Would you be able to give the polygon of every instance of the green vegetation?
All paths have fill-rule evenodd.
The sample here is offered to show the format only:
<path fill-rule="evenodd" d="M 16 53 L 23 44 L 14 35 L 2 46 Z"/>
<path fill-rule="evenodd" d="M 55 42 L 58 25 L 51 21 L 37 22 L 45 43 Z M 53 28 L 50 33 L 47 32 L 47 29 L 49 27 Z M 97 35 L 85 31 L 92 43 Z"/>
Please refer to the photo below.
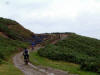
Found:
<path fill-rule="evenodd" d="M 14 53 L 19 51 L 18 50 L 20 47 L 21 49 L 28 46 L 28 43 L 22 42 L 17 40 L 13 40 L 6 38 L 0 36 L 0 63 L 2 63 L 2 60 L 7 60 L 9 57 L 10 56 Z"/>
<path fill-rule="evenodd" d="M 2 32 L 10 38 L 11 38 L 15 40 L 16 39 L 25 41 L 31 39 L 32 39 L 32 35 L 34 35 L 32 32 L 28 30 L 23 27 L 18 23 L 16 21 L 4 18 L 0 18 L 0 32 Z"/>
<path fill-rule="evenodd" d="M 68 72 L 69 70 L 69 73 L 77 74 L 82 75 L 99 75 L 96 73 L 92 72 L 88 72 L 80 70 L 80 66 L 76 64 L 71 63 L 62 61 L 58 61 L 52 60 L 39 56 L 37 52 L 34 52 L 30 53 L 30 60 L 33 64 L 46 67 L 51 67 L 57 69 L 63 70 Z"/>
<path fill-rule="evenodd" d="M 51 44 L 45 47 L 46 48 L 41 48 L 38 52 L 39 55 L 45 57 L 49 58 L 50 59 L 57 60 L 61 60 L 71 62 L 78 64 L 82 65 L 81 66 L 81 69 L 89 71 L 98 72 L 100 72 L 100 64 L 99 66 L 100 62 L 100 49 L 99 51 L 100 47 L 100 40 L 95 39 L 87 37 L 74 34 L 70 35 L 70 36 L 63 40 L 61 40 L 54 45 Z"/>
<path fill-rule="evenodd" d="M 28 47 L 29 45 L 29 43 L 28 42 L 24 42 L 32 39 L 32 37 L 33 33 L 23 27 L 18 23 L 16 21 L 4 18 L 0 18 L 0 75 L 23 75 L 22 72 L 21 72 L 17 69 L 16 68 L 11 61 L 11 59 L 9 62 L 9 58 L 17 52 L 23 50 L 23 48 Z"/>
<path fill-rule="evenodd" d="M 20 38 L 19 36 L 18 38 L 19 34 L 9 29 L 8 26 L 1 23 L 0 24 L 0 31 L 7 35 L 9 38 L 16 39 L 20 39 Z"/>
<path fill-rule="evenodd" d="M 0 17 L 0 23 L 3 23 L 5 25 L 15 25 L 20 24 L 15 21 L 10 19 Z"/>
<path fill-rule="evenodd" d="M 28 30 L 23 28 L 20 24 L 15 21 L 8 19 L 4 18 L 0 18 L 0 33 L 3 33 L 1 34 L 0 35 L 0 62 L 1 64 L 3 60 L 4 61 L 8 59 L 10 55 L 11 57 L 12 53 L 18 52 L 19 47 L 21 49 L 28 46 L 28 43 L 27 42 L 23 42 L 26 38 L 27 40 L 33 37 L 32 36 L 33 33 L 29 31 Z M 25 36 L 28 35 L 30 36 Z"/>
<path fill-rule="evenodd" d="M 13 64 L 11 60 L 11 58 L 9 61 L 5 62 L 4 63 L 0 65 L 0 75 L 25 75 L 20 71 L 18 71 L 20 70 L 16 68 Z"/>

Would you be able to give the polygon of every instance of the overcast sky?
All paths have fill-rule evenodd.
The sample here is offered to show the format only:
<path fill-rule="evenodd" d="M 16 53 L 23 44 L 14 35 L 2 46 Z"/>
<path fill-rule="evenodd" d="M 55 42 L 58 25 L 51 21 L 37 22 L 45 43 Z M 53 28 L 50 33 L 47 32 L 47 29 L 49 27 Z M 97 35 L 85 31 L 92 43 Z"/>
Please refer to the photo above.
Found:
<path fill-rule="evenodd" d="M 96 38 L 100 39 L 100 0 L 0 0 L 0 17 L 3 17 L 15 20 L 17 21 L 21 24 L 26 28 L 31 30 L 32 31 L 36 33 L 54 32 L 74 32 L 79 34 Z"/>

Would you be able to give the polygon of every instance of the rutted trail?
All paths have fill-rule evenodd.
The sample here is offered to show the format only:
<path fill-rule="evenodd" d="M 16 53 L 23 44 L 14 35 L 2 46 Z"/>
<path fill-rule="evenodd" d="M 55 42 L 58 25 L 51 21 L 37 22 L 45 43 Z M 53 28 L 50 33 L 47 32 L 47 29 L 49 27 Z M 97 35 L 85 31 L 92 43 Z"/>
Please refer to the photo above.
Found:
<path fill-rule="evenodd" d="M 24 74 L 25 75 L 70 75 L 68 73 L 60 70 L 56 70 L 51 68 L 40 68 L 38 65 L 38 67 L 30 63 L 27 65 L 24 64 L 24 60 L 22 58 L 22 52 L 21 52 L 17 54 L 13 57 L 13 59 L 14 65 L 21 70 Z M 35 50 L 37 50 L 36 48 Z"/>
<path fill-rule="evenodd" d="M 30 63 L 27 65 L 24 64 L 24 60 L 22 58 L 22 52 L 21 52 L 17 54 L 13 57 L 13 59 L 14 65 L 21 70 L 24 74 L 25 75 L 76 75 L 74 74 L 70 74 L 67 72 L 59 70 L 54 69 L 47 67 L 49 68 L 45 67 L 47 68 L 44 67 L 36 66 Z M 51 43 L 54 44 L 58 41 L 56 39 L 54 42 Z M 34 49 L 36 50 L 40 49 L 38 48 L 40 47 L 36 48 Z M 30 52 L 31 52 L 31 51 L 30 50 Z"/>
<path fill-rule="evenodd" d="M 44 73 L 39 71 L 35 68 L 32 66 L 28 65 L 24 65 L 24 63 L 21 57 L 22 57 L 22 52 L 17 54 L 15 54 L 17 55 L 13 57 L 13 61 L 16 67 L 18 68 L 22 71 L 24 71 L 22 72 L 26 75 L 47 75 Z"/>

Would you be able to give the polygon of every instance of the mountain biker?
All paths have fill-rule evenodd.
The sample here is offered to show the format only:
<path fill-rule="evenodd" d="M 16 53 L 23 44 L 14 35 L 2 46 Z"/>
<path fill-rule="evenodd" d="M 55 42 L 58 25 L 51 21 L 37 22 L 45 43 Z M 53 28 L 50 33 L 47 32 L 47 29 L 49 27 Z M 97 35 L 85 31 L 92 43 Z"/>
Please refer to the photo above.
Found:
<path fill-rule="evenodd" d="M 28 60 L 29 62 L 29 53 L 27 48 L 25 48 L 23 53 L 24 59 L 24 61 Z"/>
<path fill-rule="evenodd" d="M 32 42 L 32 50 L 34 50 L 34 46 L 36 45 L 35 42 Z"/>

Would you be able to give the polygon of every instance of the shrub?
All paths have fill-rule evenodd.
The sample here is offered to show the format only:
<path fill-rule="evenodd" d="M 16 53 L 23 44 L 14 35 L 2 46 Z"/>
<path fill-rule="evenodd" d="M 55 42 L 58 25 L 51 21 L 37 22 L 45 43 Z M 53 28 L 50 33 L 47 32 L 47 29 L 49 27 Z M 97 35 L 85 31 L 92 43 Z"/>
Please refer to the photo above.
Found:
<path fill-rule="evenodd" d="M 99 72 L 100 72 L 100 61 L 99 63 L 95 62 L 83 62 L 85 63 L 81 64 L 81 69 L 88 71 Z"/>
<path fill-rule="evenodd" d="M 81 69 L 82 68 L 85 70 L 93 71 L 98 72 L 99 67 L 98 69 L 99 64 L 94 62 L 98 62 L 100 61 L 99 57 L 100 59 L 100 40 L 99 40 L 92 38 L 87 37 L 74 34 L 73 34 L 71 35 L 65 39 L 63 40 L 58 41 L 55 45 L 49 45 L 44 48 L 39 50 L 38 53 L 40 56 L 46 57 L 50 59 L 57 60 L 61 60 L 71 62 L 76 63 L 81 65 Z"/>

